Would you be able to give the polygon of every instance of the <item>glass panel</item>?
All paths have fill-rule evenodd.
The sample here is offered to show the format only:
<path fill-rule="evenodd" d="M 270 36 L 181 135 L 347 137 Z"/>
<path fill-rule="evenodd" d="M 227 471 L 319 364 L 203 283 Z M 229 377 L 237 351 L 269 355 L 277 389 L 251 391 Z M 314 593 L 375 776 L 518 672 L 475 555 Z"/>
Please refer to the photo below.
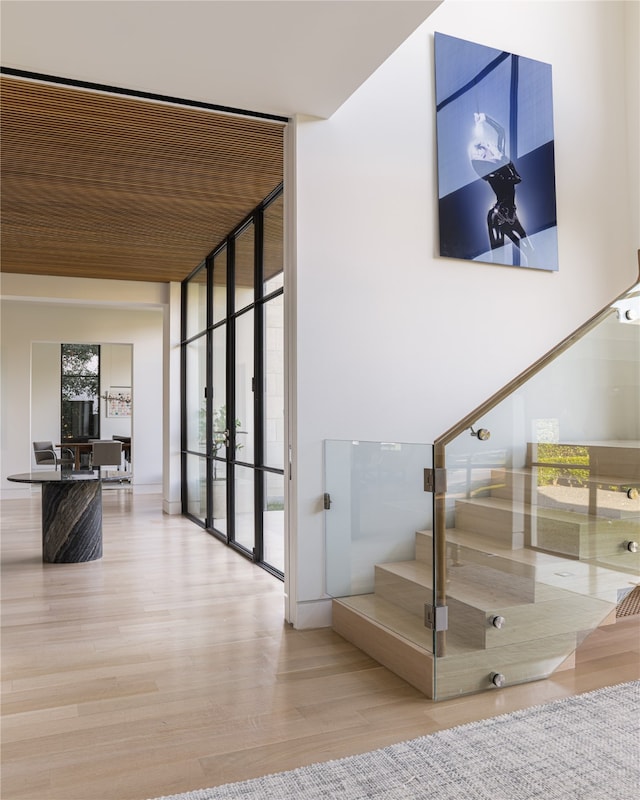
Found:
<path fill-rule="evenodd" d="M 281 195 L 264 210 L 263 274 L 263 296 L 283 287 L 283 196 Z"/>
<path fill-rule="evenodd" d="M 235 311 L 239 310 L 253 303 L 255 298 L 254 287 L 254 272 L 255 268 L 254 257 L 254 226 L 252 222 L 235 238 Z"/>
<path fill-rule="evenodd" d="M 263 477 L 264 483 L 264 493 L 265 503 L 263 511 L 263 560 L 284 574 L 284 475 L 266 472 Z"/>
<path fill-rule="evenodd" d="M 100 429 L 99 397 L 100 393 L 100 345 L 88 344 L 65 344 L 61 344 L 61 441 L 86 441 L 90 438 L 100 438 Z"/>
<path fill-rule="evenodd" d="M 227 467 L 225 462 L 214 458 L 212 475 L 213 481 L 212 499 L 213 509 L 213 527 L 218 531 L 226 535 L 228 534 L 227 521 Z"/>
<path fill-rule="evenodd" d="M 186 455 L 187 504 L 187 512 L 198 519 L 204 524 L 206 519 L 206 458 L 188 454 Z"/>
<path fill-rule="evenodd" d="M 227 449 L 226 444 L 228 435 L 227 430 L 226 377 L 226 325 L 224 324 L 212 330 L 212 371 L 213 379 L 212 396 L 213 418 L 212 422 L 213 438 L 213 455 L 219 458 L 226 458 Z"/>
<path fill-rule="evenodd" d="M 186 285 L 186 334 L 185 338 L 190 338 L 205 329 L 207 324 L 206 308 L 207 296 L 207 272 L 204 263 L 199 270 L 189 281 Z"/>
<path fill-rule="evenodd" d="M 202 336 L 186 345 L 186 449 L 206 453 L 206 400 L 205 396 L 206 378 L 206 337 Z"/>
<path fill-rule="evenodd" d="M 61 364 L 62 374 L 65 376 L 98 376 L 100 365 L 100 345 L 86 344 L 62 344 Z"/>
<path fill-rule="evenodd" d="M 253 463 L 254 457 L 254 397 L 253 390 L 254 368 L 254 313 L 252 309 L 236 318 L 235 367 L 235 398 L 236 412 L 235 419 L 236 447 L 235 458 L 245 463 Z"/>
<path fill-rule="evenodd" d="M 565 662 L 588 633 L 600 625 L 614 621 L 618 603 L 638 580 L 640 556 L 629 543 L 640 541 L 640 414 L 640 300 L 637 289 L 558 355 L 446 445 L 447 490 L 441 515 L 436 513 L 438 548 L 446 548 L 446 563 L 438 573 L 438 583 L 449 610 L 449 630 L 437 639 L 436 699 L 544 678 Z"/>
<path fill-rule="evenodd" d="M 213 302 L 212 319 L 214 325 L 227 317 L 227 248 L 225 247 L 221 252 L 216 255 L 213 261 Z"/>
<path fill-rule="evenodd" d="M 363 615 L 372 618 L 385 628 L 397 626 L 404 636 L 428 651 L 432 649 L 431 633 L 424 626 L 424 606 L 433 599 L 431 568 L 425 553 L 428 541 L 426 531 L 432 528 L 432 495 L 424 491 L 424 469 L 432 466 L 432 446 L 419 444 L 329 440 L 324 442 L 325 476 L 325 491 L 330 497 L 330 510 L 325 516 L 326 558 L 326 592 Z"/>
<path fill-rule="evenodd" d="M 254 504 L 254 469 L 236 466 L 234 471 L 235 475 L 234 484 L 235 499 L 234 530 L 235 541 L 252 553 L 255 543 L 254 535 L 255 527 Z"/>
<path fill-rule="evenodd" d="M 264 464 L 270 467 L 284 469 L 284 347 L 283 324 L 283 296 L 279 295 L 264 305 L 264 444 Z"/>

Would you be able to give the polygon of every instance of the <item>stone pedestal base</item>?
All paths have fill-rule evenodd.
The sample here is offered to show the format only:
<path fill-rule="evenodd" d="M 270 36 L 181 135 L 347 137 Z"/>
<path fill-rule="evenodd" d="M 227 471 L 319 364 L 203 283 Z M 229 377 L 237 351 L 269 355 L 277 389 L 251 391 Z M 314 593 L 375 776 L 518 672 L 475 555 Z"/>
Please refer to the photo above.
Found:
<path fill-rule="evenodd" d="M 49 563 L 75 563 L 96 560 L 102 557 L 102 487 L 100 481 L 68 481 L 54 483 L 42 483 L 42 515 L 43 561 Z"/>

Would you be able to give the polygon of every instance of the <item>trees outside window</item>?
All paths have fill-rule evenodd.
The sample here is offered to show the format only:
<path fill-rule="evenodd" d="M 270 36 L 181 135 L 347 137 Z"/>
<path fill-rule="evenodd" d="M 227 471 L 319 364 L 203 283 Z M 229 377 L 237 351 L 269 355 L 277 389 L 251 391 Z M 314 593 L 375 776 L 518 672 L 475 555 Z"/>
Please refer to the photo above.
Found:
<path fill-rule="evenodd" d="M 61 441 L 87 441 L 92 438 L 100 438 L 99 400 L 100 388 L 100 345 L 86 344 L 61 344 Z"/>

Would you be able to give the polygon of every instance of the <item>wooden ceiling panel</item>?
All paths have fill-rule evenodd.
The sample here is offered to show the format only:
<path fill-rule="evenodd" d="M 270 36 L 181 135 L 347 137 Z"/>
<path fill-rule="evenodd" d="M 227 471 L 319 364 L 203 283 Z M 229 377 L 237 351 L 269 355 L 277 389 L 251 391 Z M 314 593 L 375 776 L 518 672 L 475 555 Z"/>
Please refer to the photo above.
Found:
<path fill-rule="evenodd" d="M 6 272 L 155 281 L 179 281 L 186 277 L 208 253 L 281 182 L 283 165 L 283 127 L 281 123 L 145 101 L 120 96 L 4 77 L 0 79 L 2 109 L 1 126 L 2 229 L 1 240 L 2 270 Z"/>

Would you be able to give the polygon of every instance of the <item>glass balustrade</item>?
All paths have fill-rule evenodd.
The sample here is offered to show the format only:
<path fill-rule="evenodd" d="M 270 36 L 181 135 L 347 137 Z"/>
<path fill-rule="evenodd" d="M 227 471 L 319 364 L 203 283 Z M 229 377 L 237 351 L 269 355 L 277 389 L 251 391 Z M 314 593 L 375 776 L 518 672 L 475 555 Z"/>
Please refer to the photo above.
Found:
<path fill-rule="evenodd" d="M 446 488 L 435 496 L 435 550 L 443 555 L 436 565 L 440 601 L 448 607 L 448 627 L 436 640 L 436 699 L 542 678 L 571 663 L 578 644 L 597 626 L 615 623 L 619 603 L 639 583 L 640 489 L 640 290 L 636 286 L 502 392 L 435 443 L 434 464 L 446 473 Z"/>
<path fill-rule="evenodd" d="M 334 628 L 436 700 L 549 677 L 557 669 L 571 668 L 578 644 L 596 627 L 615 624 L 640 581 L 640 289 L 637 285 L 431 445 L 349 441 L 325 441 L 326 591 L 334 599 Z"/>
<path fill-rule="evenodd" d="M 433 650 L 432 634 L 424 625 L 424 606 L 433 603 L 433 581 L 431 565 L 412 564 L 415 554 L 417 532 L 432 529 L 433 496 L 424 492 L 423 471 L 432 462 L 432 446 L 423 444 L 325 440 L 324 455 L 325 460 L 326 556 L 326 590 L 331 597 L 342 598 L 341 604 L 354 614 L 368 618 L 384 628 L 401 631 L 405 638 L 430 652 Z"/>

